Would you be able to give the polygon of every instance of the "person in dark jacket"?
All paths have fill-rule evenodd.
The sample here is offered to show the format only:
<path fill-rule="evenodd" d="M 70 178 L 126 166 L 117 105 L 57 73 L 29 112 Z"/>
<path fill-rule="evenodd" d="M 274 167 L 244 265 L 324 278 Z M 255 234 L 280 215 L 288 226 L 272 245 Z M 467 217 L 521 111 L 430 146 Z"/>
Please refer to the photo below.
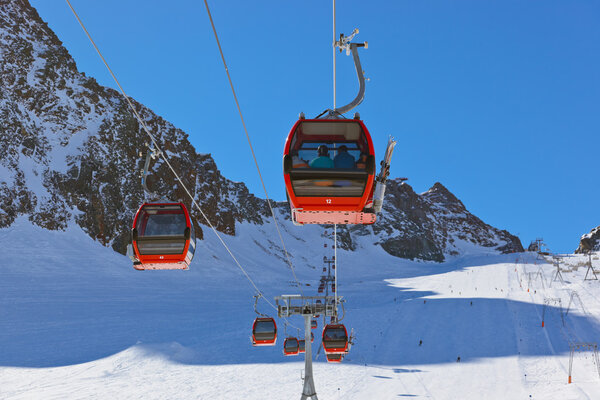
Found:
<path fill-rule="evenodd" d="M 348 153 L 348 148 L 344 144 L 338 148 L 338 153 L 334 159 L 334 167 L 337 168 L 347 169 L 351 169 L 355 167 L 355 159 L 352 155 Z"/>

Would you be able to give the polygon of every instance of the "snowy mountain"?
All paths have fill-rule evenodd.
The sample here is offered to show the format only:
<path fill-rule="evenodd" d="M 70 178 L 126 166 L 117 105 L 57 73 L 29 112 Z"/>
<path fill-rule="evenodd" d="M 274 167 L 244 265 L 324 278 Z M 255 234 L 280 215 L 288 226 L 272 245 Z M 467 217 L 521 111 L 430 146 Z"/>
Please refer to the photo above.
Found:
<path fill-rule="evenodd" d="M 79 73 L 72 58 L 26 0 L 0 0 L 0 144 L 4 151 L 0 161 L 0 245 L 3 250 L 0 266 L 0 399 L 140 398 L 149 399 L 299 399 L 304 366 L 303 357 L 283 357 L 282 344 L 285 336 L 301 336 L 301 318 L 279 319 L 277 346 L 252 348 L 250 339 L 255 291 L 215 235 L 208 232 L 194 209 L 199 239 L 195 258 L 188 271 L 135 271 L 122 251 L 128 240 L 131 218 L 143 197 L 138 174 L 146 138 L 118 93 Z M 523 250 L 518 238 L 488 225 L 467 211 L 463 203 L 439 182 L 420 195 L 400 180 L 389 181 L 383 213 L 376 225 L 340 227 L 337 292 L 344 299 L 343 324 L 355 333 L 352 348 L 341 364 L 325 363 L 320 336 L 326 317 L 319 318 L 313 346 L 315 387 L 320 399 L 389 399 L 410 398 L 447 399 L 600 399 L 598 354 L 592 352 L 600 334 L 600 287 L 597 280 L 586 280 L 588 256 L 574 255 L 562 257 L 560 280 L 555 266 L 531 254 L 500 254 Z M 293 227 L 286 202 L 276 204 L 276 212 L 302 287 L 294 285 L 264 199 L 252 195 L 244 184 L 223 178 L 210 154 L 198 154 L 188 141 L 186 134 L 139 103 L 135 104 L 203 208 L 263 295 L 257 309 L 276 318 L 276 311 L 264 301 L 285 293 L 317 295 L 323 256 L 331 257 L 332 237 L 320 226 Z M 186 198 L 163 165 L 158 162 L 159 191 L 172 198 Z"/>
<path fill-rule="evenodd" d="M 26 0 L 0 0 L 0 78 L 3 90 L 0 94 L 0 144 L 4 151 L 0 164 L 0 227 L 10 227 L 18 216 L 26 216 L 35 224 L 50 230 L 64 230 L 74 223 L 103 245 L 124 254 L 133 215 L 143 198 L 138 176 L 144 162 L 137 153 L 146 151 L 145 143 L 148 139 L 119 93 L 112 89 L 101 86 L 91 77 L 79 72 L 75 62 L 56 36 Z M 416 194 L 409 185 L 392 180 L 388 187 L 383 213 L 374 226 L 341 227 L 341 247 L 351 250 L 378 245 L 390 254 L 402 258 L 439 261 L 462 254 L 493 251 L 504 253 L 523 251 L 519 239 L 509 233 L 490 226 L 468 212 L 462 203 L 439 182 L 423 194 Z M 270 225 L 267 201 L 252 194 L 243 183 L 233 182 L 222 176 L 211 154 L 198 154 L 189 141 L 187 134 L 133 99 L 135 106 L 188 187 L 192 188 L 196 200 L 219 231 L 234 236 L 243 224 Z M 166 198 L 183 200 L 189 205 L 185 194 L 161 160 L 151 166 L 159 178 L 156 191 Z M 277 215 L 292 231 L 287 202 L 276 203 Z M 191 213 L 195 221 L 197 236 L 202 239 L 204 222 L 195 208 Z"/>
<path fill-rule="evenodd" d="M 582 235 L 579 246 L 575 251 L 576 254 L 582 254 L 587 253 L 591 251 L 593 252 L 600 251 L 600 226 L 593 229 L 589 233 Z"/>

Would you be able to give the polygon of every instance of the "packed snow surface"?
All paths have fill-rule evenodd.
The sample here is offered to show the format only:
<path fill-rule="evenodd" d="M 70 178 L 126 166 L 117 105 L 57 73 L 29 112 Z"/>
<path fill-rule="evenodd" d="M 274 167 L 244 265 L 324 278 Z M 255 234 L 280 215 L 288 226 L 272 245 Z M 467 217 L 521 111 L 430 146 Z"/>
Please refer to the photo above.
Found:
<path fill-rule="evenodd" d="M 134 271 L 129 259 L 99 245 L 75 226 L 64 232 L 51 232 L 34 226 L 25 217 L 0 232 L 3 253 L 0 262 L 0 399 L 128 398 L 165 399 L 300 399 L 303 357 L 284 357 L 281 350 L 285 333 L 296 336 L 298 332 L 278 318 L 279 336 L 276 347 L 251 348 L 249 336 L 253 318 L 253 289 L 211 232 L 207 231 L 189 271 Z M 587 257 L 566 256 L 561 263 L 563 282 L 554 279 L 556 267 L 530 253 L 509 255 L 473 254 L 441 264 L 406 261 L 391 256 L 378 247 L 368 246 L 356 252 L 338 251 L 339 293 L 347 300 L 344 324 L 355 331 L 355 343 L 342 365 L 327 364 L 318 349 L 322 319 L 316 331 L 314 377 L 319 399 L 600 399 L 600 377 L 592 352 L 578 352 L 573 361 L 572 384 L 568 384 L 569 342 L 598 342 L 600 306 L 600 280 L 584 280 Z M 269 301 L 276 295 L 298 293 L 270 227 L 247 224 L 236 227 L 237 236 L 224 238 Z M 305 295 L 316 295 L 323 255 L 330 255 L 321 227 L 293 228 L 295 239 L 288 243 Z M 262 299 L 258 308 L 266 314 L 274 311 Z M 302 327 L 299 316 L 289 322 Z"/>

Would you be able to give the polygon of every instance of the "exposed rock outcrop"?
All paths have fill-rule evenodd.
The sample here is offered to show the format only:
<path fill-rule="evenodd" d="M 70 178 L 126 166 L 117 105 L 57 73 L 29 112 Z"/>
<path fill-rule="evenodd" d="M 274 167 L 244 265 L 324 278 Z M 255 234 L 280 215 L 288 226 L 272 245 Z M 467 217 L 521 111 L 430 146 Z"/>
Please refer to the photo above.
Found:
<path fill-rule="evenodd" d="M 591 251 L 592 252 L 600 251 L 600 226 L 592 229 L 590 233 L 586 234 L 581 237 L 579 246 L 575 251 L 575 253 L 580 254 L 585 254 Z"/>

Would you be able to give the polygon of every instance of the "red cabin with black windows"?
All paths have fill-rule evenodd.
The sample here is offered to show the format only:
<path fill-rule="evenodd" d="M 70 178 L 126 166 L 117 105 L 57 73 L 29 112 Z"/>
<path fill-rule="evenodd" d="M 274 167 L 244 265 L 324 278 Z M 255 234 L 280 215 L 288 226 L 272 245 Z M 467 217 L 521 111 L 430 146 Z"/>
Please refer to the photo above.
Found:
<path fill-rule="evenodd" d="M 196 246 L 194 228 L 186 206 L 182 203 L 144 203 L 137 212 L 133 221 L 132 234 L 132 244 L 134 268 L 138 270 L 157 269 L 188 269 L 194 255 Z"/>
<path fill-rule="evenodd" d="M 299 345 L 299 349 L 298 352 L 301 353 L 305 353 L 305 339 L 302 339 L 298 340 Z"/>
<path fill-rule="evenodd" d="M 342 324 L 327 324 L 323 331 L 322 338 L 322 343 L 325 354 L 342 354 L 348 352 L 348 337 L 346 327 Z"/>
<path fill-rule="evenodd" d="M 343 358 L 343 354 L 339 353 L 326 353 L 326 356 L 327 362 L 334 363 L 341 363 L 341 362 Z"/>
<path fill-rule="evenodd" d="M 298 355 L 299 353 L 299 342 L 297 338 L 293 337 L 289 337 L 285 339 L 284 343 L 283 352 L 285 356 L 289 356 Z"/>
<path fill-rule="evenodd" d="M 252 331 L 252 346 L 271 346 L 275 345 L 277 337 L 277 327 L 274 319 L 269 317 L 259 317 L 254 320 Z"/>
<path fill-rule="evenodd" d="M 373 224 L 377 215 L 372 211 L 375 173 L 375 155 L 371 137 L 363 121 L 359 119 L 306 119 L 300 118 L 292 128 L 285 144 L 283 162 L 284 178 L 292 212 L 293 221 L 297 224 Z"/>

